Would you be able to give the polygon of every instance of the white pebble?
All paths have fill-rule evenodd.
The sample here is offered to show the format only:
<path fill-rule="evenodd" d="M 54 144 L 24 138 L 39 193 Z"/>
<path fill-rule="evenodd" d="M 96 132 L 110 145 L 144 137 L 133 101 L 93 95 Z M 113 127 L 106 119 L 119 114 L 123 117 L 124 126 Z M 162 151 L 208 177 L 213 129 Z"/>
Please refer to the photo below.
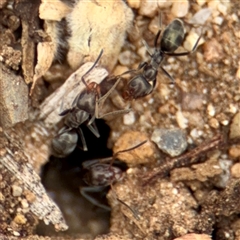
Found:
<path fill-rule="evenodd" d="M 157 2 L 156 1 L 148 0 L 142 0 L 141 3 L 141 5 L 139 10 L 139 14 L 142 15 L 150 17 L 154 17 L 155 14 L 158 8 Z"/>
<path fill-rule="evenodd" d="M 181 112 L 183 111 L 178 111 L 176 114 L 176 120 L 178 124 L 181 129 L 186 129 L 188 126 L 188 119 L 184 117 L 183 113 Z"/>
<path fill-rule="evenodd" d="M 209 115 L 213 117 L 215 114 L 216 113 L 215 110 L 214 106 L 210 103 L 210 105 L 209 103 L 207 107 L 208 115 Z"/>
<path fill-rule="evenodd" d="M 199 35 L 198 34 L 194 32 L 190 32 L 187 36 L 185 42 L 184 40 L 184 44 L 183 45 L 186 50 L 191 51 L 196 43 L 199 37 Z M 203 38 L 201 38 L 198 44 L 198 46 L 202 44 L 204 42 Z"/>
<path fill-rule="evenodd" d="M 221 3 L 218 3 L 217 7 L 218 11 L 224 15 L 225 17 L 227 13 L 227 6 Z"/>
<path fill-rule="evenodd" d="M 22 189 L 22 188 L 16 185 L 13 185 L 12 188 L 12 195 L 15 197 L 21 196 L 23 190 Z"/>
<path fill-rule="evenodd" d="M 218 25 L 222 25 L 224 19 L 221 17 L 220 16 L 216 16 L 213 20 L 212 22 Z"/>
<path fill-rule="evenodd" d="M 206 2 L 206 0 L 197 0 L 198 5 L 201 6 L 205 4 Z"/>
<path fill-rule="evenodd" d="M 195 24 L 201 25 L 205 24 L 205 23 L 210 16 L 212 12 L 212 9 L 210 8 L 202 8 L 204 9 L 200 9 L 197 13 L 196 12 L 193 16 L 189 21 L 190 23 Z"/>
<path fill-rule="evenodd" d="M 135 116 L 134 112 L 129 112 L 129 113 L 124 115 L 123 118 L 123 123 L 126 125 L 131 125 L 135 122 L 136 118 L 135 120 Z"/>
<path fill-rule="evenodd" d="M 183 17 L 188 13 L 189 7 L 189 2 L 187 0 L 183 0 L 179 2 L 174 2 L 171 9 L 171 13 L 176 17 Z"/>
<path fill-rule="evenodd" d="M 172 5 L 172 1 L 166 0 L 158 0 L 158 7 L 161 8 L 167 8 L 171 6 Z"/>

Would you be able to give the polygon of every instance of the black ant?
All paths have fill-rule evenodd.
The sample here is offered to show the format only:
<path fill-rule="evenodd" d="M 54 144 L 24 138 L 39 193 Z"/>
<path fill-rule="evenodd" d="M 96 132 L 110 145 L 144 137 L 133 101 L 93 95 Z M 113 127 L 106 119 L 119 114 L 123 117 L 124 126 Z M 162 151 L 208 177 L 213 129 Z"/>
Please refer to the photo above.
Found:
<path fill-rule="evenodd" d="M 158 32 L 155 38 L 154 43 L 154 51 L 152 55 L 148 46 L 144 41 L 144 43 L 151 58 L 150 62 L 142 62 L 136 71 L 142 70 L 138 75 L 134 77 L 128 82 L 127 87 L 123 94 L 124 99 L 135 99 L 143 97 L 151 93 L 156 85 L 156 79 L 159 68 L 163 69 L 162 70 L 173 83 L 175 81 L 172 77 L 161 65 L 166 55 L 167 56 L 183 56 L 188 55 L 195 51 L 201 38 L 201 34 L 196 42 L 191 51 L 188 51 L 177 53 L 174 52 L 178 47 L 182 45 L 185 35 L 184 32 L 184 27 L 183 22 L 179 19 L 174 19 L 164 30 L 160 41 L 160 45 L 158 48 L 158 40 L 161 33 L 161 28 Z"/>
<path fill-rule="evenodd" d="M 86 187 L 81 187 L 80 190 L 81 194 L 88 200 L 93 204 L 97 206 L 107 210 L 111 210 L 109 207 L 101 203 L 89 195 L 88 192 L 100 192 L 104 190 L 107 186 L 111 186 L 112 190 L 112 184 L 119 181 L 123 179 L 123 174 L 122 170 L 118 167 L 117 166 L 113 166 L 113 164 L 116 159 L 118 154 L 129 151 L 133 150 L 141 146 L 147 142 L 147 139 L 139 144 L 132 147 L 131 148 L 116 152 L 112 157 L 105 158 L 103 159 L 89 160 L 85 162 L 82 164 L 83 168 L 83 169 L 87 171 L 83 179 L 88 186 Z M 136 216 L 136 214 L 128 205 L 118 198 L 117 199 L 118 201 L 127 207 L 133 212 L 134 216 Z"/>
<path fill-rule="evenodd" d="M 94 63 L 92 67 L 82 76 L 81 80 L 85 87 L 80 93 L 78 93 L 73 102 L 71 108 L 66 109 L 60 112 L 59 116 L 64 116 L 64 126 L 59 132 L 52 143 L 52 150 L 59 149 L 60 154 L 57 154 L 55 150 L 53 152 L 56 156 L 61 157 L 65 156 L 72 152 L 70 151 L 76 144 L 71 138 L 74 134 L 69 132 L 68 139 L 67 145 L 65 138 L 60 136 L 64 133 L 66 137 L 68 132 L 74 129 L 77 129 L 82 142 L 84 152 L 88 150 L 84 136 L 80 126 L 85 123 L 89 129 L 96 137 L 100 137 L 98 130 L 95 124 L 95 119 L 101 118 L 109 115 L 127 113 L 131 110 L 128 109 L 120 110 L 107 113 L 100 116 L 99 113 L 99 104 L 105 100 L 110 94 L 122 78 L 113 76 L 113 80 L 117 79 L 111 88 L 101 97 L 101 86 L 95 82 L 86 83 L 85 77 L 92 71 L 97 64 L 103 53 L 102 49 L 97 59 Z M 109 79 L 103 79 L 102 87 L 106 80 L 109 84 Z M 69 149 L 66 149 L 68 145 Z"/>

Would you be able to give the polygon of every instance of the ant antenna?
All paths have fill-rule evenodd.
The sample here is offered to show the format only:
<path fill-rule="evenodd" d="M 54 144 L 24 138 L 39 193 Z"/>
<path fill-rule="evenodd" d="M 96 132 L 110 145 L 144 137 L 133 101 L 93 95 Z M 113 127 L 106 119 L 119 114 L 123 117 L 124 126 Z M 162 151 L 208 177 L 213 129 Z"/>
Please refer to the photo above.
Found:
<path fill-rule="evenodd" d="M 114 161 L 117 157 L 118 154 L 126 152 L 131 151 L 141 146 L 147 142 L 149 140 L 146 140 L 132 147 L 127 149 L 121 150 L 117 152 L 113 155 L 112 160 L 110 164 L 111 167 Z"/>
<path fill-rule="evenodd" d="M 85 80 L 84 77 L 93 70 L 98 63 L 103 53 L 103 49 L 101 49 L 99 56 L 98 56 L 93 65 L 82 77 L 82 79 L 81 79 L 85 86 L 88 88 L 88 85 Z"/>

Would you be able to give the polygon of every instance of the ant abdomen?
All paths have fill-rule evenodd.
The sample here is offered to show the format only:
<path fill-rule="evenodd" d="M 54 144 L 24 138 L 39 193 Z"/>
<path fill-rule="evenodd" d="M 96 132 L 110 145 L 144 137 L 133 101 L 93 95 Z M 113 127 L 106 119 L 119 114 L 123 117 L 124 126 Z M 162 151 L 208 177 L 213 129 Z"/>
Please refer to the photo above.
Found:
<path fill-rule="evenodd" d="M 184 38 L 184 27 L 183 22 L 179 19 L 175 19 L 167 26 L 162 35 L 161 41 L 160 43 L 160 47 L 163 52 L 174 52 L 178 47 L 182 45 Z"/>

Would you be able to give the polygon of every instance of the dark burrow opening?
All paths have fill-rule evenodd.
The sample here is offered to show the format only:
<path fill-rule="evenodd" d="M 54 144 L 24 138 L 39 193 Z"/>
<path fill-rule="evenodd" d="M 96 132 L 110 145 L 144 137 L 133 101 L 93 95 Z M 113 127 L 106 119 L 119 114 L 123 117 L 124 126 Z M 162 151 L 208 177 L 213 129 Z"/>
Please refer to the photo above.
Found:
<path fill-rule="evenodd" d="M 78 187 L 86 186 L 83 180 L 82 164 L 84 161 L 112 156 L 112 150 L 107 148 L 107 141 L 110 133 L 110 129 L 106 123 L 102 120 L 95 120 L 100 134 L 100 138 L 96 138 L 84 125 L 82 128 L 86 141 L 89 150 L 85 152 L 78 147 L 68 156 L 65 158 L 58 158 L 51 156 L 48 163 L 43 167 L 41 175 L 43 184 L 51 197 L 57 204 L 62 211 L 65 219 L 69 228 L 66 232 L 60 233 L 56 233 L 53 226 L 46 226 L 43 222 L 38 225 L 37 234 L 45 236 L 66 234 L 69 235 L 74 235 L 81 234 L 95 236 L 99 234 L 103 234 L 109 232 L 110 216 L 110 212 L 94 205 L 82 196 Z M 109 189 L 108 187 L 104 191 L 92 194 L 91 195 L 103 204 L 107 204 L 106 194 Z M 82 144 L 79 141 L 79 146 Z"/>

